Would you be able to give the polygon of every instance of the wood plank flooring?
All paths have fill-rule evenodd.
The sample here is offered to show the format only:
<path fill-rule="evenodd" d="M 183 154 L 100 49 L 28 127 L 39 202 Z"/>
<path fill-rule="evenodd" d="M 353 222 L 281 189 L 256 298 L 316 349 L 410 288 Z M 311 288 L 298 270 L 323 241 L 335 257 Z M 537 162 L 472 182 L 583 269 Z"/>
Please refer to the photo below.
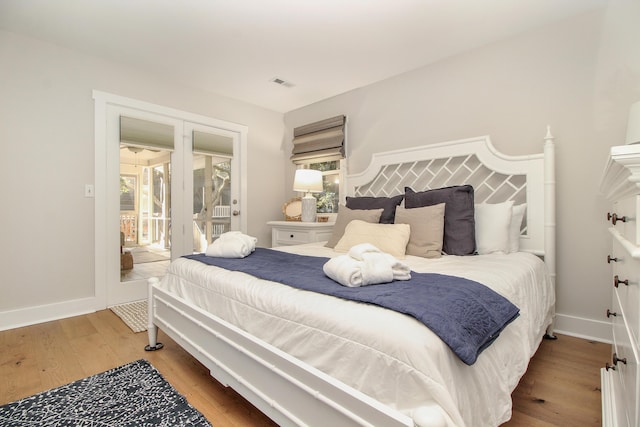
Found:
<path fill-rule="evenodd" d="M 46 390 L 143 358 L 149 360 L 176 389 L 181 393 L 217 427 L 275 427 L 274 423 L 253 407 L 235 392 L 221 385 L 209 376 L 208 370 L 160 331 L 159 340 L 165 344 L 165 349 L 155 352 L 144 352 L 147 333 L 133 333 L 111 310 L 103 310 L 96 313 L 0 332 L 0 405 Z M 557 341 L 544 341 L 513 395 L 514 409 L 512 420 L 503 425 L 509 427 L 534 426 L 578 426 L 601 425 L 601 402 L 599 369 L 609 360 L 610 345 L 560 335 Z"/>

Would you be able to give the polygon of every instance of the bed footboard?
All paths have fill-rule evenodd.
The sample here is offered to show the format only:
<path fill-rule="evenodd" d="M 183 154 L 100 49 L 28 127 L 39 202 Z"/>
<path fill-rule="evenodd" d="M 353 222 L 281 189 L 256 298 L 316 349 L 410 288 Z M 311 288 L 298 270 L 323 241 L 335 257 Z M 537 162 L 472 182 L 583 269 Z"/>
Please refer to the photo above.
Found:
<path fill-rule="evenodd" d="M 149 344 L 146 349 L 153 350 L 161 348 L 162 344 L 157 342 L 157 327 L 163 331 L 210 370 L 212 376 L 224 385 L 232 388 L 281 426 L 334 426 L 445 427 L 451 424 L 441 407 L 432 401 L 415 410 L 413 419 L 367 396 L 268 344 L 215 316 L 158 287 L 158 279 L 149 279 Z"/>
<path fill-rule="evenodd" d="M 159 279 L 153 277 L 148 280 L 149 289 L 148 293 L 149 297 L 148 306 L 149 307 L 147 315 L 148 321 L 147 325 L 148 335 L 148 340 L 149 344 L 145 346 L 145 351 L 153 351 L 161 349 L 165 346 L 161 343 L 157 342 L 157 335 L 158 329 L 154 322 L 154 311 L 150 309 L 152 302 L 151 296 L 153 287 L 159 283 Z"/>

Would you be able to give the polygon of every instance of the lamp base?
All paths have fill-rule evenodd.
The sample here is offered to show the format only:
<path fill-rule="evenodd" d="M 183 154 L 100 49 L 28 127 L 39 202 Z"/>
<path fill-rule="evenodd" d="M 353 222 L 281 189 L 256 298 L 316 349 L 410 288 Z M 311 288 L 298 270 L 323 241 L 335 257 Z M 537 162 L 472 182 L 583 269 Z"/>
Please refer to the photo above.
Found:
<path fill-rule="evenodd" d="M 308 192 L 301 200 L 301 222 L 316 222 L 316 199 Z"/>

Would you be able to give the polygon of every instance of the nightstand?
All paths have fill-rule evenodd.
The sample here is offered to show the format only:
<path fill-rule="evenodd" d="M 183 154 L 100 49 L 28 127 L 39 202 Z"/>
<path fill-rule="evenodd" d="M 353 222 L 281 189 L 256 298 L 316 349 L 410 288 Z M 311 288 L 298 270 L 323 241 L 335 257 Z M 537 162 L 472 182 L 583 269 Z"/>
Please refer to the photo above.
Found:
<path fill-rule="evenodd" d="M 314 242 L 325 241 L 329 240 L 331 236 L 334 222 L 310 222 L 288 221 L 270 221 L 266 224 L 272 226 L 272 247 L 294 245 Z"/>

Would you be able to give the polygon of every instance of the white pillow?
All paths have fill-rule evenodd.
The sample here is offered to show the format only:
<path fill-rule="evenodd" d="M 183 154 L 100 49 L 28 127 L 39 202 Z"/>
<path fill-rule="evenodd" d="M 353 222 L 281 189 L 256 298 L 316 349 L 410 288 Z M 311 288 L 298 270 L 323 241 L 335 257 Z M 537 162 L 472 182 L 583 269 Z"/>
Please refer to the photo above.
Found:
<path fill-rule="evenodd" d="M 478 254 L 487 254 L 495 252 L 499 252 L 508 253 L 510 249 L 510 236 L 513 201 L 509 201 L 504 203 L 492 204 L 488 204 L 484 203 L 475 205 L 475 228 L 476 246 Z"/>
<path fill-rule="evenodd" d="M 526 208 L 526 203 L 520 205 L 516 205 L 512 207 L 512 214 L 510 228 L 510 239 L 509 252 L 518 252 L 519 250 L 520 237 L 521 227 L 525 212 Z"/>
<path fill-rule="evenodd" d="M 338 252 L 347 252 L 354 246 L 363 243 L 370 243 L 382 251 L 391 255 L 397 258 L 405 258 L 406 247 L 410 237 L 410 226 L 407 224 L 389 224 L 371 223 L 360 220 L 352 220 L 346 227 L 342 237 L 335 246 L 334 250 Z"/>

